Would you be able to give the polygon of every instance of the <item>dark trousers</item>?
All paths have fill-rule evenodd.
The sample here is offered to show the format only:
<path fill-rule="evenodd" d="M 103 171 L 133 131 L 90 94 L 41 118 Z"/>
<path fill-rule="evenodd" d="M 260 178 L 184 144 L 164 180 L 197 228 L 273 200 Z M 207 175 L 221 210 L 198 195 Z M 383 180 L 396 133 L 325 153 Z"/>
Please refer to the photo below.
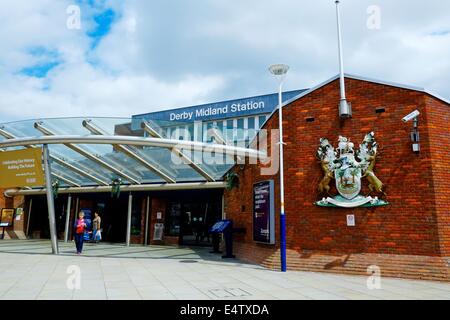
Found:
<path fill-rule="evenodd" d="M 81 253 L 83 248 L 83 244 L 84 238 L 83 240 L 84 234 L 75 234 L 74 237 L 75 242 L 77 251 L 77 253 Z"/>

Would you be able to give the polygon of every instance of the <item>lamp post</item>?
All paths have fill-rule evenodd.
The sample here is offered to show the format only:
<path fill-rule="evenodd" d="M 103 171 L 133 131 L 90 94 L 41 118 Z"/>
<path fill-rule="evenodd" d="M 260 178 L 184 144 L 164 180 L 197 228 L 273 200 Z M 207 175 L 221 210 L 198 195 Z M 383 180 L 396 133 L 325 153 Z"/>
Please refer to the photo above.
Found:
<path fill-rule="evenodd" d="M 283 136 L 283 129 L 282 104 L 283 102 L 282 97 L 283 83 L 287 73 L 289 69 L 289 66 L 280 64 L 270 66 L 269 71 L 274 75 L 278 77 L 279 81 L 279 102 L 278 106 L 279 112 L 279 151 L 280 173 L 280 249 L 281 271 L 285 273 L 287 269 L 286 256 L 286 221 L 285 214 L 284 191 L 284 158 L 283 149 L 284 145 Z"/>

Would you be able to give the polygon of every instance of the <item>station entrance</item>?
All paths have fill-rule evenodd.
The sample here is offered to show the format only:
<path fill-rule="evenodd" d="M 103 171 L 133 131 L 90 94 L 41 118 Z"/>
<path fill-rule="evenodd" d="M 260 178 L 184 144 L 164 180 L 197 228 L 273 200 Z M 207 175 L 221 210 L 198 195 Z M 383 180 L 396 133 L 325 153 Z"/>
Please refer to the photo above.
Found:
<path fill-rule="evenodd" d="M 216 222 L 222 218 L 222 189 L 214 189 L 212 190 L 189 190 L 146 192 L 132 192 L 130 231 L 131 243 L 136 244 L 177 244 L 187 246 L 212 246 L 209 229 Z M 127 238 L 129 201 L 130 201 L 129 192 L 122 192 L 119 197 L 112 197 L 110 193 L 94 193 L 74 194 L 70 196 L 69 222 L 66 221 L 68 212 L 69 200 L 69 194 L 60 194 L 55 200 L 55 214 L 58 239 L 64 241 L 66 224 L 68 222 L 68 240 L 73 240 L 73 228 L 78 212 L 83 211 L 89 227 L 89 220 L 93 219 L 95 211 L 101 218 L 102 241 L 109 243 L 125 243 Z M 39 239 L 50 239 L 50 235 L 46 197 L 42 195 L 26 196 L 26 202 L 29 209 L 29 221 L 27 234 L 28 238 Z M 162 240 L 154 239 L 154 227 L 157 222 L 165 227 Z"/>

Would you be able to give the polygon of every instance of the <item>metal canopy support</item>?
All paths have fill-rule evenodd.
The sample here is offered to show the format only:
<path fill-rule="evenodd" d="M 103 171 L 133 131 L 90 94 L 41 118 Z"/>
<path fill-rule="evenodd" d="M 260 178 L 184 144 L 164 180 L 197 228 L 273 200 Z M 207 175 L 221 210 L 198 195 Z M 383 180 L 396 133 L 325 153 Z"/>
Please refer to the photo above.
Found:
<path fill-rule="evenodd" d="M 59 254 L 57 234 L 56 224 L 54 203 L 54 199 L 52 190 L 51 173 L 51 166 L 49 156 L 48 145 L 44 144 L 43 147 L 43 158 L 45 173 L 47 201 L 49 221 L 50 234 L 51 238 L 52 249 L 52 253 L 56 255 Z"/>
<path fill-rule="evenodd" d="M 122 144 L 136 146 L 148 146 L 166 148 L 171 148 L 175 147 L 182 148 L 189 148 L 195 151 L 213 152 L 236 156 L 236 154 L 253 159 L 259 159 L 263 160 L 267 159 L 267 153 L 263 151 L 228 145 L 224 145 L 185 140 L 161 139 L 130 136 L 96 136 L 63 135 L 59 136 L 53 136 L 31 137 L 8 140 L 0 142 L 0 148 L 7 148 L 32 144 L 87 144 L 100 145 L 111 144 L 109 145 Z M 101 160 L 98 157 L 96 161 Z"/>
<path fill-rule="evenodd" d="M 121 186 L 121 191 L 128 192 L 159 191 L 188 190 L 220 189 L 226 188 L 226 182 L 221 181 L 219 182 L 191 182 L 171 184 L 164 183 L 156 184 L 128 185 Z M 96 187 L 90 186 L 88 187 L 60 187 L 58 191 L 59 194 L 70 194 L 93 193 L 110 193 L 112 188 L 105 186 L 100 186 Z M 42 189 L 19 190 L 13 189 L 7 190 L 3 193 L 8 196 L 25 195 L 46 195 L 46 188 L 40 188 Z"/>
<path fill-rule="evenodd" d="M 69 234 L 70 216 L 71 208 L 72 197 L 69 193 L 67 204 L 66 213 L 65 230 L 65 243 L 67 243 L 68 242 Z"/>
<path fill-rule="evenodd" d="M 120 176 L 124 178 L 130 182 L 136 184 L 141 184 L 138 180 L 124 173 L 118 169 L 107 163 L 91 153 L 71 143 L 62 143 L 67 147 L 89 159 L 95 162 L 109 170 Z M 56 136 L 53 132 L 44 127 L 41 123 L 36 122 L 34 125 L 36 129 L 48 136 Z"/>
<path fill-rule="evenodd" d="M 108 183 L 100 179 L 77 167 L 58 157 L 51 155 L 49 155 L 51 160 L 52 160 L 69 169 L 99 184 L 100 185 L 105 185 L 105 186 L 109 185 Z M 1 135 L 7 139 L 16 139 L 17 137 L 12 134 L 4 129 L 3 127 L 0 127 L 0 135 Z M 24 147 L 29 148 L 36 148 L 36 146 L 34 145 L 27 145 Z M 2 149 L 0 149 L 0 151 L 5 151 Z"/>
<path fill-rule="evenodd" d="M 87 178 L 90 180 L 95 182 L 100 185 L 107 186 L 109 185 L 109 183 L 92 175 L 89 173 L 77 167 L 58 157 L 52 156 L 50 156 L 52 160 L 53 160 L 62 166 L 63 166 L 73 171 L 78 174 Z"/>
<path fill-rule="evenodd" d="M 150 220 L 149 222 L 150 203 L 150 196 L 147 196 L 146 201 L 146 210 L 145 227 L 145 234 L 144 245 L 148 245 L 148 236 L 150 227 L 149 224 Z"/>
<path fill-rule="evenodd" d="M 189 157 L 180 150 L 179 148 L 173 147 L 174 148 L 170 148 L 174 154 L 181 158 L 186 164 L 196 171 L 208 181 L 210 182 L 214 182 L 215 180 L 210 174 L 203 169 L 197 164 Z M 151 137 L 156 138 L 162 139 L 163 137 L 146 122 L 145 121 L 141 123 L 143 128 Z"/>
<path fill-rule="evenodd" d="M 29 233 L 30 221 L 32 209 L 33 199 L 31 198 L 29 203 L 28 212 L 27 223 L 26 236 L 29 237 Z"/>
<path fill-rule="evenodd" d="M 149 169 L 158 175 L 166 181 L 170 183 L 176 183 L 176 180 L 168 175 L 158 168 L 153 164 L 152 164 L 135 152 L 129 147 L 119 144 L 114 145 L 117 149 L 125 154 L 130 157 L 136 160 Z M 98 135 L 107 135 L 107 133 L 93 124 L 91 120 L 84 120 L 82 124 L 87 129 L 93 134 Z"/>
<path fill-rule="evenodd" d="M 132 203 L 133 197 L 131 192 L 129 193 L 128 208 L 127 222 L 126 241 L 126 246 L 128 247 L 130 246 L 131 234 L 131 227 L 132 209 Z"/>
<path fill-rule="evenodd" d="M 68 184 L 69 185 L 76 187 L 81 187 L 81 185 L 69 179 L 64 177 L 59 174 L 53 172 L 53 173 L 50 174 L 57 179 L 62 181 Z"/>

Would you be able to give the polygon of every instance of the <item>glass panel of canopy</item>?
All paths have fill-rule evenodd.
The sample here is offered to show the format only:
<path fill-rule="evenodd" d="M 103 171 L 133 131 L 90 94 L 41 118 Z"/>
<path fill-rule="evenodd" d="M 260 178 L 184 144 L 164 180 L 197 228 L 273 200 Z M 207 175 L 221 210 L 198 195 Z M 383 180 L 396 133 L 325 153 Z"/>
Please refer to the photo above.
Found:
<path fill-rule="evenodd" d="M 74 145 L 50 144 L 49 148 L 52 159 L 52 167 L 56 176 L 62 177 L 59 181 L 61 186 L 71 186 L 76 185 L 83 186 L 110 185 L 114 179 L 120 178 L 124 184 L 145 184 L 171 182 L 193 182 L 213 180 L 218 181 L 223 179 L 223 175 L 234 165 L 233 156 L 181 149 L 176 152 L 172 149 L 157 147 L 143 147 L 112 145 Z M 62 118 L 27 120 L 0 124 L 0 142 L 9 138 L 19 138 L 40 137 L 46 135 L 71 136 L 110 135 L 145 137 L 151 136 L 144 126 L 137 126 L 128 118 L 113 118 L 81 117 L 79 118 Z M 204 124 L 184 122 L 170 123 L 159 121 L 149 121 L 146 126 L 158 133 L 158 137 L 180 140 L 185 139 L 220 143 L 222 137 L 225 143 L 245 147 L 245 141 L 226 141 L 226 137 L 230 135 L 219 129 L 215 138 L 211 140 L 204 130 Z M 242 137 L 246 136 L 247 141 L 253 139 L 255 133 L 251 135 L 237 134 Z M 7 148 L 7 150 L 15 150 L 21 147 Z M 186 159 L 191 160 L 193 164 L 186 163 Z M 179 153 L 183 155 L 182 160 Z"/>

